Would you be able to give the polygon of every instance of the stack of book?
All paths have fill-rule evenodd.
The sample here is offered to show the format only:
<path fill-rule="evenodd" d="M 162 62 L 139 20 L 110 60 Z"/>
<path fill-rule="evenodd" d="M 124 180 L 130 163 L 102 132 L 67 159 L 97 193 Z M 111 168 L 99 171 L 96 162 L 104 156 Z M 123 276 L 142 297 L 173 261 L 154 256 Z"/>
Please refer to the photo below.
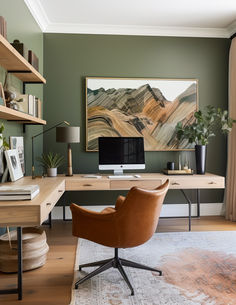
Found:
<path fill-rule="evenodd" d="M 5 200 L 3 201 L 10 200 L 31 200 L 38 194 L 40 190 L 38 185 L 17 186 L 6 186 L 2 185 L 4 186 L 0 186 L 0 200 Z"/>
<path fill-rule="evenodd" d="M 41 118 L 42 116 L 42 105 L 41 100 L 34 96 L 30 94 L 19 94 L 18 97 L 18 99 L 22 99 L 22 101 L 17 103 L 19 110 L 19 111 L 32 115 L 32 116 Z"/>

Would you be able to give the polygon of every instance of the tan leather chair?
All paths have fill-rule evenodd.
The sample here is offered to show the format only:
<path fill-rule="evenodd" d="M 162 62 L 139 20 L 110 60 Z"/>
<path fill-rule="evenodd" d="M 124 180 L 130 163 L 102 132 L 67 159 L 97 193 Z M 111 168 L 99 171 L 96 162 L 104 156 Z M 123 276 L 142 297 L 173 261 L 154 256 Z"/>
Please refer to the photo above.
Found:
<path fill-rule="evenodd" d="M 119 196 L 116 202 L 115 208 L 106 208 L 100 213 L 88 210 L 75 204 L 71 204 L 72 218 L 72 229 L 73 235 L 82 238 L 95 242 L 102 245 L 115 248 L 115 254 L 114 258 L 108 259 L 101 261 L 85 264 L 79 266 L 79 270 L 85 267 L 100 266 L 98 268 L 81 279 L 76 282 L 75 289 L 82 283 L 88 279 L 112 267 L 117 268 L 120 272 L 129 287 L 131 291 L 131 295 L 134 295 L 134 290 L 124 270 L 123 266 L 149 270 L 158 272 L 162 276 L 162 271 L 118 257 L 118 248 L 126 248 L 138 246 L 144 243 L 150 239 L 155 231 L 157 226 L 163 202 L 169 186 L 169 179 L 164 184 L 158 187 L 154 190 L 147 190 L 136 187 L 131 188 L 126 197 Z"/>

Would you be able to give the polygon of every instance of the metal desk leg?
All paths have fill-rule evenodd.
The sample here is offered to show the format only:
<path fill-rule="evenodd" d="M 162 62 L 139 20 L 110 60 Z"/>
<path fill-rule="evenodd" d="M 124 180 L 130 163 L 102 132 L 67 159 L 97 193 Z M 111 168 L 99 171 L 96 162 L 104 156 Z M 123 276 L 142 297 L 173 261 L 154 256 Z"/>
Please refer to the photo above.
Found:
<path fill-rule="evenodd" d="M 200 191 L 201 190 L 197 189 L 197 217 L 200 217 Z"/>
<path fill-rule="evenodd" d="M 189 209 L 189 231 L 191 231 L 191 201 L 190 200 L 184 191 L 184 190 L 181 189 L 181 191 L 188 203 Z"/>
<path fill-rule="evenodd" d="M 23 266 L 22 261 L 22 229 L 21 227 L 17 227 L 17 234 L 18 256 L 18 300 L 22 300 L 22 264 Z"/>
<path fill-rule="evenodd" d="M 22 300 L 22 229 L 21 227 L 17 227 L 17 244 L 18 262 L 18 279 L 17 288 L 10 289 L 0 290 L 0 295 L 7 294 L 18 294 L 18 300 Z"/>

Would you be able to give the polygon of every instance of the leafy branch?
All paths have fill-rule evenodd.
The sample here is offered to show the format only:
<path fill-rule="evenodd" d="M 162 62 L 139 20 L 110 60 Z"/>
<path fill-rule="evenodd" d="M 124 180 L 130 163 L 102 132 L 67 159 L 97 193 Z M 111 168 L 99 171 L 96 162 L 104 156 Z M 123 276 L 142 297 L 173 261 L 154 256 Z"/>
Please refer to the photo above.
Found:
<path fill-rule="evenodd" d="M 218 127 L 223 134 L 228 134 L 231 130 L 233 125 L 236 121 L 230 118 L 227 110 L 223 110 L 220 108 L 216 108 L 210 105 L 208 105 L 203 113 L 201 110 L 194 113 L 195 121 L 193 124 L 184 126 L 182 122 L 178 122 L 176 126 L 177 136 L 178 140 L 187 139 L 190 144 L 194 143 L 197 145 L 207 145 L 209 142 L 209 138 L 215 136 L 215 132 Z"/>

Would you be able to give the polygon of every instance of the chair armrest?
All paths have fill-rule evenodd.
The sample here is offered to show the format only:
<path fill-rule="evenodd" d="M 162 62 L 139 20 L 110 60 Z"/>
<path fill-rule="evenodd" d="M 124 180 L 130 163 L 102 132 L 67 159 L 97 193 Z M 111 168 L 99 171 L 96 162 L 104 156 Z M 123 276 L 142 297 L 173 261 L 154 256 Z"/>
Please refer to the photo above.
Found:
<path fill-rule="evenodd" d="M 119 196 L 117 199 L 115 206 L 115 209 L 118 210 L 122 205 L 125 199 L 125 197 L 123 196 Z"/>
<path fill-rule="evenodd" d="M 118 238 L 117 233 L 116 216 L 117 212 L 114 208 L 110 213 L 103 213 L 92 211 L 82 207 L 75 204 L 71 204 L 70 207 L 72 214 L 72 234 L 78 237 L 87 239 L 91 241 L 112 247 L 116 246 Z"/>

